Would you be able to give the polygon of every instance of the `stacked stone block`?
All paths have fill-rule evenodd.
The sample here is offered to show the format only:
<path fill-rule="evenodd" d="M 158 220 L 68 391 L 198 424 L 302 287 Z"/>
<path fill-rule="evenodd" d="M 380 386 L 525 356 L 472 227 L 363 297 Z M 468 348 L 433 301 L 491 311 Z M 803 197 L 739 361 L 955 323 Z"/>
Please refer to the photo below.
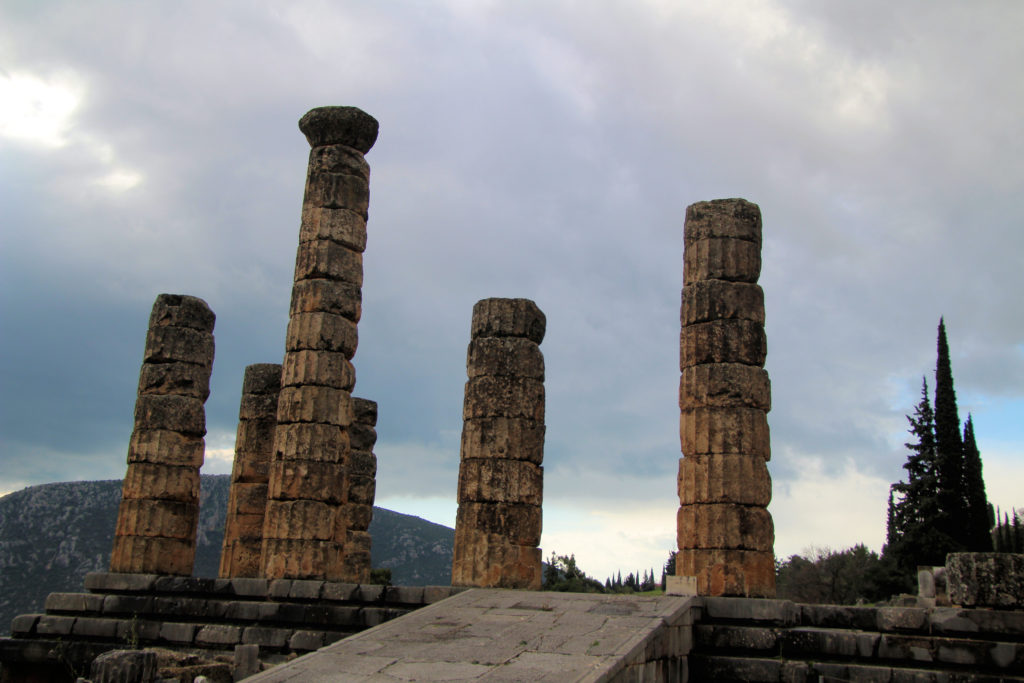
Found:
<path fill-rule="evenodd" d="M 190 575 L 193 568 L 199 504 L 199 470 L 204 458 L 205 415 L 204 404 L 209 394 L 209 381 L 214 355 L 214 314 L 203 300 L 191 296 L 162 294 L 156 298 L 150 317 L 135 409 L 134 426 L 129 445 L 127 473 L 124 480 L 110 567 L 112 572 Z"/>
<path fill-rule="evenodd" d="M 231 481 L 219 573 L 220 578 L 253 578 L 259 576 L 263 528 L 267 498 L 270 461 L 272 457 L 282 368 L 281 364 L 255 364 L 245 368 Z"/>
<path fill-rule="evenodd" d="M 761 264 L 761 219 L 759 207 L 740 198 L 696 203 L 687 208 L 685 227 L 684 278 L 681 312 L 680 365 L 680 436 L 683 456 L 679 463 L 676 574 L 696 577 L 698 594 L 720 596 L 774 597 L 774 529 L 767 507 L 771 498 L 771 480 L 766 466 L 771 454 L 767 415 L 770 408 L 770 382 L 764 367 L 766 352 L 763 292 L 757 283 Z"/>
<path fill-rule="evenodd" d="M 353 397 L 353 422 L 350 428 L 350 452 L 346 485 L 346 500 L 344 508 L 344 523 L 348 528 L 344 556 L 345 572 L 351 582 L 368 583 L 371 567 L 371 538 L 368 530 L 372 519 L 375 494 L 376 457 L 373 450 L 377 437 L 375 428 L 377 419 L 377 405 L 374 401 Z"/>
<path fill-rule="evenodd" d="M 480 300 L 474 307 L 468 352 L 458 490 L 458 507 L 454 545 L 452 585 L 536 589 L 541 588 L 541 553 L 539 546 L 542 523 L 544 416 L 544 361 L 539 346 L 545 333 L 546 317 L 530 299 L 491 299 Z"/>
<path fill-rule="evenodd" d="M 271 463 L 261 562 L 263 575 L 269 578 L 358 580 L 348 572 L 345 555 L 350 532 L 345 511 L 347 469 L 350 463 L 350 435 L 353 413 L 351 391 L 356 380 L 351 360 L 357 346 L 357 324 L 361 311 L 362 257 L 366 242 L 366 225 L 369 195 L 369 167 L 364 157 L 375 141 L 379 124 L 372 117 L 355 107 L 324 107 L 311 110 L 298 123 L 311 146 L 279 398 L 273 459 Z M 353 550 L 362 555 L 365 543 Z"/>

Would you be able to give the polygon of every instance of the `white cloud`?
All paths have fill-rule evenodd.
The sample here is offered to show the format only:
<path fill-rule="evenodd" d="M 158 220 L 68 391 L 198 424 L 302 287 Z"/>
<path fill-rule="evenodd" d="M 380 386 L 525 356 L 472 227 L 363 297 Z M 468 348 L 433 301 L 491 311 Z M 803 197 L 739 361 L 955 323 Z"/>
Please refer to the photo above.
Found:
<path fill-rule="evenodd" d="M 68 134 L 73 124 L 73 117 L 84 96 L 84 88 L 79 79 L 68 73 L 56 75 L 46 78 L 28 72 L 16 71 L 5 74 L 0 72 L 0 137 L 36 145 L 46 148 L 59 148 L 68 144 Z"/>

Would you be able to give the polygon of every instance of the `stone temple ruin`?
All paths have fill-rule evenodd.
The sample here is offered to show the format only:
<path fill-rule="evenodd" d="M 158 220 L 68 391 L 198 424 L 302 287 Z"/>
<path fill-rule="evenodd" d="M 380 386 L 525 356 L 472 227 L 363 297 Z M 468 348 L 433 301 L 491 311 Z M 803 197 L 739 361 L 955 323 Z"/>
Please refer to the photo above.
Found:
<path fill-rule="evenodd" d="M 914 607 L 831 607 L 770 600 L 775 595 L 768 414 L 772 400 L 766 358 L 764 294 L 759 286 L 762 224 L 759 207 L 740 198 L 700 202 L 686 208 L 680 346 L 680 444 L 676 572 L 664 597 L 540 593 L 541 549 L 545 407 L 543 341 L 547 319 L 528 299 L 483 298 L 473 307 L 465 392 L 451 586 L 410 587 L 370 585 L 370 524 L 375 496 L 377 403 L 353 396 L 369 193 L 369 167 L 364 157 L 377 139 L 377 121 L 354 107 L 322 107 L 303 115 L 298 125 L 311 145 L 283 364 L 254 364 L 245 369 L 219 578 L 192 578 L 205 419 L 214 347 L 214 314 L 200 298 L 161 293 L 150 318 L 109 573 L 88 574 L 84 593 L 53 593 L 43 613 L 16 617 L 10 639 L 0 639 L 0 681 L 62 680 L 91 666 L 93 680 L 156 680 L 157 654 L 140 646 L 229 656 L 230 664 L 198 663 L 174 681 L 218 672 L 236 680 L 255 674 L 270 660 L 312 653 L 253 677 L 253 681 L 444 679 L 638 681 L 732 680 L 769 681 L 854 680 L 911 681 L 1024 679 L 1024 556 L 950 556 L 948 597 L 923 593 Z"/>

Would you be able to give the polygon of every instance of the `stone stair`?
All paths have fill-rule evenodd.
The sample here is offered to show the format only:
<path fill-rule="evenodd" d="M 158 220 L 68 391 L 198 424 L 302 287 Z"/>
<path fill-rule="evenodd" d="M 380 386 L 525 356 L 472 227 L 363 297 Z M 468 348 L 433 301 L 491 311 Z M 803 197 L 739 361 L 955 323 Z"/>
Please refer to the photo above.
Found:
<path fill-rule="evenodd" d="M 958 608 L 860 607 L 797 604 L 788 601 L 720 598 L 703 598 L 702 615 L 694 627 L 694 644 L 689 659 L 690 681 L 743 681 L 800 683 L 806 681 L 955 682 L 1024 681 L 1024 612 Z"/>

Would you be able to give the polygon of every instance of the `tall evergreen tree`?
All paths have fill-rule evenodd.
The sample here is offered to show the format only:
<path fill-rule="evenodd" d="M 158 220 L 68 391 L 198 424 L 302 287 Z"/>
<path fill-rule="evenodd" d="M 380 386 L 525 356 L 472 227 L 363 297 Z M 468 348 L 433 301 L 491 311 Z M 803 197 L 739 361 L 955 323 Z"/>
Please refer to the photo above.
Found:
<path fill-rule="evenodd" d="M 992 550 L 990 512 L 982 472 L 982 464 L 980 454 L 976 444 L 972 418 L 969 413 L 963 434 L 963 489 L 967 514 L 968 538 L 967 549 L 974 552 L 987 552 Z"/>
<path fill-rule="evenodd" d="M 944 321 L 941 317 L 938 329 L 936 376 L 934 411 L 936 451 L 936 481 L 938 488 L 938 498 L 939 513 L 935 520 L 938 529 L 949 536 L 962 550 L 967 547 L 970 534 L 963 493 L 964 472 L 963 467 L 963 445 Z"/>

